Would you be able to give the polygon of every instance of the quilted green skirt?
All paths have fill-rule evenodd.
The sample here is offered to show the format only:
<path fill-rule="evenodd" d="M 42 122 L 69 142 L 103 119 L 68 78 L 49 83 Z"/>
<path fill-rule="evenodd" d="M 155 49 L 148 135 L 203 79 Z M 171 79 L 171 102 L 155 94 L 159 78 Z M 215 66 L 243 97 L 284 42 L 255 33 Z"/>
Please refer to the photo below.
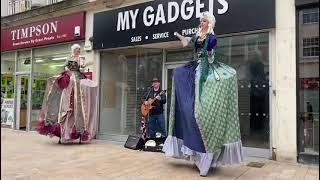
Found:
<path fill-rule="evenodd" d="M 242 153 L 242 147 L 238 111 L 238 91 L 236 70 L 222 63 L 217 62 L 209 63 L 206 75 L 201 74 L 203 66 L 195 61 L 193 61 L 173 70 L 173 75 L 172 94 L 169 121 L 169 132 L 163 148 L 165 155 L 181 159 L 193 160 L 200 171 L 200 175 L 206 175 L 211 167 L 215 167 L 220 164 L 222 165 L 231 164 L 239 164 L 243 160 Z"/>

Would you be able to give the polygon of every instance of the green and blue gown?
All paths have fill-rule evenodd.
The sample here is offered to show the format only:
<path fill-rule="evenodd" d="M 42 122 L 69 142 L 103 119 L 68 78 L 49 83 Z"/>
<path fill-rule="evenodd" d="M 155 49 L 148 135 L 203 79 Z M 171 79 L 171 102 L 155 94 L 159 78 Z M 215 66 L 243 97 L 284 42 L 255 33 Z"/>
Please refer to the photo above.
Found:
<path fill-rule="evenodd" d="M 182 159 L 192 160 L 200 171 L 200 175 L 206 176 L 209 171 L 210 167 L 215 167 L 218 165 L 224 165 L 239 164 L 243 160 L 242 153 L 242 145 L 240 133 L 240 128 L 238 112 L 238 100 L 237 77 L 236 71 L 231 67 L 215 60 L 214 51 L 218 40 L 214 34 L 208 34 L 206 38 L 203 42 L 198 42 L 196 35 L 190 41 L 194 46 L 194 60 L 180 67 L 174 69 L 173 74 L 172 93 L 168 131 L 168 136 L 164 144 L 163 150 L 166 156 Z"/>

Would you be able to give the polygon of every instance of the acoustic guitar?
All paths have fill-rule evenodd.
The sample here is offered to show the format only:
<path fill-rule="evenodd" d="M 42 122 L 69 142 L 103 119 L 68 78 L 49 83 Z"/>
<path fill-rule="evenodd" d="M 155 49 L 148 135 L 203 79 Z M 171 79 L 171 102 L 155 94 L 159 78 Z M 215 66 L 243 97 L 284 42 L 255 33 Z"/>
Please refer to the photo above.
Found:
<path fill-rule="evenodd" d="M 151 98 L 147 100 L 147 105 L 144 104 L 144 102 L 141 106 L 141 112 L 143 116 L 147 116 L 152 108 L 155 106 L 151 105 L 158 99 L 155 98 Z M 166 93 L 166 90 L 162 90 L 158 95 L 160 96 Z"/>

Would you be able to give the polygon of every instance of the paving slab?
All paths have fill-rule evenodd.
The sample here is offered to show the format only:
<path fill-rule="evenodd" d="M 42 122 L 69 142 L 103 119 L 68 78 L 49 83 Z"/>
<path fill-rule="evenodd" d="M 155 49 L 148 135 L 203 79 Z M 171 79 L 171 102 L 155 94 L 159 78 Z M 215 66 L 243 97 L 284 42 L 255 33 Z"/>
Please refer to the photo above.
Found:
<path fill-rule="evenodd" d="M 259 168 L 246 166 L 253 159 L 245 160 L 241 165 L 231 166 L 224 166 L 211 169 L 207 177 L 201 177 L 197 168 L 192 162 L 165 157 L 163 153 L 157 153 L 131 150 L 125 148 L 121 145 L 102 140 L 96 140 L 89 144 L 58 144 L 58 139 L 40 135 L 35 132 L 27 132 L 14 130 L 5 128 L 1 128 L 1 178 L 7 180 L 46 180 L 61 180 L 65 179 L 69 180 L 108 180 L 112 179 L 119 180 L 200 180 L 208 179 L 217 180 L 284 180 L 308 180 L 319 179 L 319 166 L 279 162 L 264 159 L 255 161 L 265 163 L 263 167 Z"/>

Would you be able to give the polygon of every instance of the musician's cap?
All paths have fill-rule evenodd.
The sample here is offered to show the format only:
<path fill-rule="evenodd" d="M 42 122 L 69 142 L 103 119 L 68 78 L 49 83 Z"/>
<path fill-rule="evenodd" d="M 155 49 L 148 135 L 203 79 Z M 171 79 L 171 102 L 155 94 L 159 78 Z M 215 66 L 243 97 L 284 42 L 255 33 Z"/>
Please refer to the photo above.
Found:
<path fill-rule="evenodd" d="M 156 78 L 153 78 L 151 82 L 159 82 L 160 84 L 160 80 L 159 79 L 155 77 Z"/>

